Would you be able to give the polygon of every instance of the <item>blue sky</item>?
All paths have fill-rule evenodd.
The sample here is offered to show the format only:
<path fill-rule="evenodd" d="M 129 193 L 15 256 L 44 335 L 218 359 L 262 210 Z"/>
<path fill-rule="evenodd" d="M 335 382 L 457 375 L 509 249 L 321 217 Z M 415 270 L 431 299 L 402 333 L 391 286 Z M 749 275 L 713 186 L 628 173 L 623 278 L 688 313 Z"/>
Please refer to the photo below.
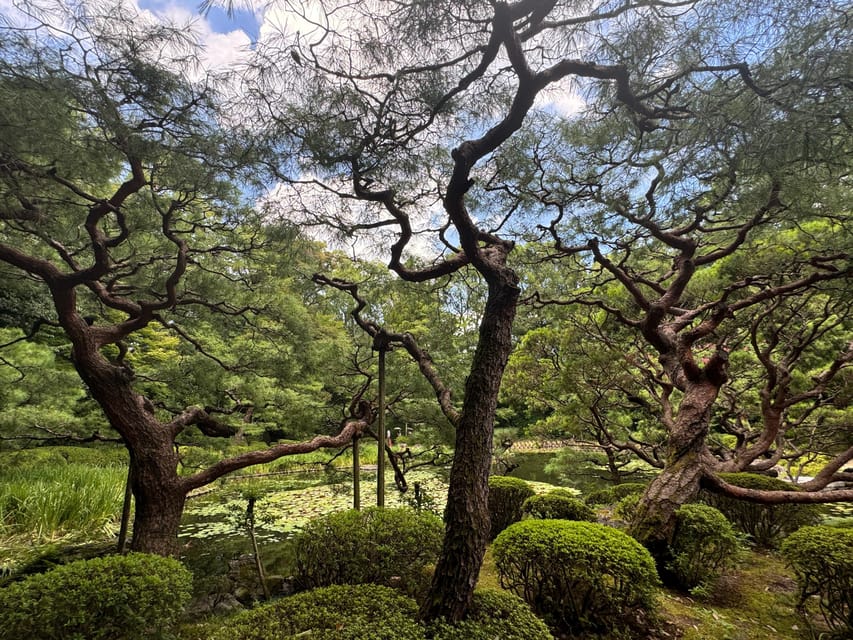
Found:
<path fill-rule="evenodd" d="M 201 0 L 138 0 L 138 7 L 160 14 L 175 8 L 198 16 L 206 21 L 212 30 L 217 33 L 229 33 L 240 29 L 254 42 L 258 39 L 260 26 L 259 17 L 253 12 L 244 8 L 237 8 L 229 14 L 223 9 L 216 7 L 211 8 L 203 16 L 200 11 Z"/>

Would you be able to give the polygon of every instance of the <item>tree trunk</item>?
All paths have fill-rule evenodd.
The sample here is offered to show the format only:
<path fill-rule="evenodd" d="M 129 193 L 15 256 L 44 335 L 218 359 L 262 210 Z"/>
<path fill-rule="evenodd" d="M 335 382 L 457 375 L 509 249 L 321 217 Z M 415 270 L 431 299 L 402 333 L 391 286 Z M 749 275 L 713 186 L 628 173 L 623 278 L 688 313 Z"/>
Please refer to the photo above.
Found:
<path fill-rule="evenodd" d="M 446 533 L 442 549 L 433 577 L 431 588 L 421 608 L 421 618 L 429 620 L 440 618 L 456 621 L 464 617 L 471 600 L 487 545 L 490 527 L 488 508 L 488 478 L 490 469 L 495 412 L 502 375 L 512 347 L 511 333 L 519 292 L 513 281 L 490 284 L 488 298 L 480 328 L 480 334 L 470 373 L 466 382 L 464 403 L 456 431 L 455 453 L 450 475 L 450 485 L 445 515 Z"/>
<path fill-rule="evenodd" d="M 694 500 L 698 494 L 703 470 L 705 448 L 711 411 L 720 387 L 713 383 L 705 381 L 690 384 L 685 391 L 667 446 L 666 464 L 662 472 L 650 484 L 640 501 L 628 532 L 646 547 L 655 559 L 662 579 L 667 582 L 666 563 L 670 560 L 669 548 L 676 525 L 675 514 L 679 507 Z"/>
<path fill-rule="evenodd" d="M 174 449 L 173 434 L 168 426 L 158 421 L 144 398 L 132 389 L 132 372 L 120 365 L 108 362 L 88 335 L 80 335 L 75 341 L 73 354 L 75 367 L 112 426 L 123 438 L 130 454 L 130 476 L 135 508 L 131 550 L 164 555 L 176 555 L 178 550 L 178 532 L 187 491 L 177 474 L 178 456 Z"/>
<path fill-rule="evenodd" d="M 168 448 L 158 451 L 152 448 L 142 452 L 134 451 L 134 468 L 133 489 L 135 501 L 135 512 L 131 550 L 167 556 L 175 556 L 178 552 L 178 533 L 186 497 L 186 493 L 177 476 L 177 457 L 170 443 Z"/>

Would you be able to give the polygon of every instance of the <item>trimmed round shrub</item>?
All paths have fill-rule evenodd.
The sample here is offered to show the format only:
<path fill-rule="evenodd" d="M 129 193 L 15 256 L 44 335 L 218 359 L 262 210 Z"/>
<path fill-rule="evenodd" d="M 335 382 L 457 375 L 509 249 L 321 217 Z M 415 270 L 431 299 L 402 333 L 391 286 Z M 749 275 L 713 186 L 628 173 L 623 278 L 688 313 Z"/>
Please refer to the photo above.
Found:
<path fill-rule="evenodd" d="M 467 619 L 452 625 L 442 621 L 430 625 L 430 636 L 434 640 L 530 640 L 553 640 L 553 637 L 544 622 L 536 616 L 525 602 L 513 594 L 498 590 L 484 589 L 475 591 Z"/>
<path fill-rule="evenodd" d="M 844 638 L 853 637 L 853 530 L 824 526 L 806 526 L 791 534 L 781 545 L 781 552 L 794 572 L 798 583 L 799 597 L 798 608 L 803 609 L 807 600 L 818 595 L 819 609 L 830 628 Z"/>
<path fill-rule="evenodd" d="M 595 521 L 595 514 L 593 509 L 576 497 L 569 491 L 558 489 L 546 493 L 532 496 L 526 499 L 522 506 L 522 512 L 524 517 L 539 519 L 559 519 L 583 521 Z"/>
<path fill-rule="evenodd" d="M 586 504 L 594 506 L 597 505 L 602 505 L 613 504 L 616 500 L 612 487 L 595 490 L 585 495 L 583 499 Z"/>
<path fill-rule="evenodd" d="M 0 638 L 14 640 L 135 640 L 146 638 L 170 638 L 191 594 L 192 574 L 176 559 L 146 554 L 133 553 L 123 556 L 112 556 L 72 562 L 42 574 L 37 574 L 0 589 Z"/>
<path fill-rule="evenodd" d="M 312 640 L 424 640 L 423 628 L 416 622 L 417 606 L 413 599 L 391 588 L 378 585 L 333 585 L 304 592 L 263 605 L 218 622 L 217 630 L 209 636 L 210 640 L 288 640 L 308 637 Z"/>
<path fill-rule="evenodd" d="M 720 510 L 731 523 L 750 536 L 754 544 L 760 547 L 773 548 L 777 546 L 780 540 L 803 526 L 818 524 L 821 519 L 822 509 L 819 505 L 797 504 L 766 505 L 737 499 L 705 491 L 701 500 Z M 783 480 L 753 473 L 721 473 L 720 478 L 729 483 L 744 488 L 773 491 L 796 491 L 800 490 L 797 486 Z"/>
<path fill-rule="evenodd" d="M 494 539 L 497 535 L 513 523 L 523 518 L 522 507 L 526 499 L 536 494 L 531 486 L 523 480 L 508 476 L 491 476 L 488 481 L 489 488 L 488 507 L 491 525 L 490 532 L 490 539 Z"/>
<path fill-rule="evenodd" d="M 659 583 L 654 561 L 648 551 L 631 537 L 615 529 L 595 523 L 560 520 L 525 520 L 509 527 L 497 537 L 492 548 L 502 586 L 523 598 L 537 614 L 553 627 L 575 634 L 628 632 L 644 614 L 654 609 L 655 590 Z"/>
<path fill-rule="evenodd" d="M 309 589 L 336 584 L 350 584 L 373 583 L 396 587 L 411 595 L 421 594 L 428 587 L 430 578 L 427 567 L 436 561 L 443 541 L 444 525 L 440 518 L 428 512 L 418 512 L 409 508 L 375 508 L 337 512 L 311 521 L 294 537 L 295 579 L 300 588 Z"/>
<path fill-rule="evenodd" d="M 636 513 L 639 502 L 641 498 L 641 494 L 637 493 L 629 494 L 619 499 L 614 508 L 613 513 L 614 517 L 627 523 L 630 523 L 633 519 Z"/>
<path fill-rule="evenodd" d="M 706 589 L 712 585 L 724 568 L 731 563 L 739 547 L 739 541 L 732 525 L 719 510 L 708 505 L 698 504 L 687 504 L 680 507 L 676 513 L 676 526 L 670 548 L 671 559 L 665 567 L 671 574 L 674 584 L 685 590 Z"/>
<path fill-rule="evenodd" d="M 639 496 L 644 493 L 648 485 L 645 483 L 630 482 L 618 484 L 612 487 L 611 490 L 613 493 L 615 500 L 618 501 L 630 495 L 635 495 Z"/>

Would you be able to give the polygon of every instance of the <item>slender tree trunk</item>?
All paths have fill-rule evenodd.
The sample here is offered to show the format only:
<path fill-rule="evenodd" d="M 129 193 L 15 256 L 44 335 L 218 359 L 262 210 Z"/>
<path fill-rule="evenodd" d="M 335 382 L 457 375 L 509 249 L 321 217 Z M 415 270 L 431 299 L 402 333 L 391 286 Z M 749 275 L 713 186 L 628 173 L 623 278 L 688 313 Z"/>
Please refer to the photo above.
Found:
<path fill-rule="evenodd" d="M 699 492 L 704 463 L 703 456 L 705 449 L 711 411 L 720 387 L 708 381 L 690 384 L 686 389 L 668 442 L 665 468 L 650 484 L 640 501 L 629 530 L 630 534 L 649 549 L 656 561 L 662 578 L 666 581 L 666 564 L 669 559 L 669 547 L 675 528 L 675 514 L 679 507 L 694 500 Z"/>
<path fill-rule="evenodd" d="M 488 298 L 480 328 L 480 334 L 469 377 L 466 382 L 464 404 L 456 432 L 455 454 L 450 474 L 450 485 L 445 515 L 446 533 L 442 549 L 433 577 L 431 588 L 421 608 L 421 617 L 425 619 L 446 618 L 454 622 L 464 616 L 470 603 L 485 553 L 490 527 L 487 500 L 495 412 L 502 375 L 511 350 L 511 330 L 516 310 L 519 290 L 513 281 L 490 284 Z"/>

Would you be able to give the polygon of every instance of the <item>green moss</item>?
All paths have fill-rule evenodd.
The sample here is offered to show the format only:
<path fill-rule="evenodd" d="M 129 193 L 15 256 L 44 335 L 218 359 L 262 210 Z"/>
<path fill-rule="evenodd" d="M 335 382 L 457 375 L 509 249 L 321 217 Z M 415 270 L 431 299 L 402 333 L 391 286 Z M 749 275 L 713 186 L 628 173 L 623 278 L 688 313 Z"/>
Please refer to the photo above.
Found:
<path fill-rule="evenodd" d="M 795 613 L 796 588 L 792 573 L 777 555 L 757 552 L 746 552 L 740 556 L 735 567 L 723 576 L 713 590 L 701 601 L 668 590 L 662 591 L 659 599 L 661 614 L 667 625 L 679 627 L 684 640 L 754 640 L 758 638 L 771 638 L 775 640 L 803 640 L 805 630 L 810 626 L 816 629 L 815 638 L 821 633 L 821 621 L 814 619 L 805 621 Z"/>

